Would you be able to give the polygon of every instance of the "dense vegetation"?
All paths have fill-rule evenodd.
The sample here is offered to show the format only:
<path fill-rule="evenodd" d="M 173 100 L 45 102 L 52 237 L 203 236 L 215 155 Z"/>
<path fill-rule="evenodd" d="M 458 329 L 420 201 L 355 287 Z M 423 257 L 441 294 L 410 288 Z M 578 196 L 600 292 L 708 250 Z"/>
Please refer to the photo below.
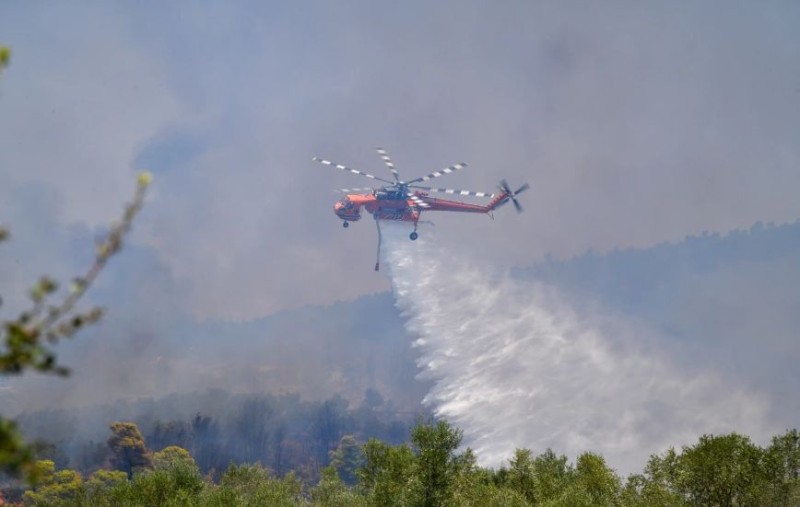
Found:
<path fill-rule="evenodd" d="M 373 438 L 360 446 L 352 435 L 344 435 L 329 453 L 330 462 L 313 482 L 303 481 L 294 470 L 279 474 L 258 463 L 230 464 L 220 473 L 203 475 L 193 454 L 173 444 L 153 453 L 135 423 L 113 423 L 107 444 L 111 455 L 105 466 L 86 476 L 72 469 L 58 469 L 52 460 L 38 460 L 40 482 L 14 499 L 29 505 L 54 506 L 157 506 L 174 505 L 213 506 L 522 506 L 800 506 L 800 433 L 795 429 L 773 438 L 769 446 L 761 448 L 742 435 L 702 436 L 696 444 L 651 457 L 643 471 L 623 479 L 599 455 L 588 452 L 579 455 L 574 463 L 550 450 L 537 455 L 526 449 L 518 449 L 507 465 L 496 470 L 479 467 L 471 449 L 460 451 L 462 432 L 445 421 L 421 420 L 411 429 L 410 442 L 393 446 Z M 7 490 L 8 501 L 14 493 Z"/>
<path fill-rule="evenodd" d="M 349 434 L 362 443 L 373 437 L 389 444 L 399 444 L 407 440 L 409 428 L 420 413 L 408 413 L 396 410 L 392 402 L 385 400 L 376 390 L 368 389 L 359 403 L 350 404 L 340 396 L 318 401 L 304 400 L 296 394 L 268 395 L 235 394 L 220 390 L 171 395 L 158 399 L 143 399 L 128 403 L 120 402 L 66 410 L 47 410 L 20 414 L 15 418 L 29 442 L 34 442 L 37 458 L 53 460 L 57 468 L 71 468 L 86 476 L 106 465 L 111 456 L 111 450 L 106 443 L 109 423 L 120 419 L 136 423 L 149 447 L 156 450 L 178 445 L 192 453 L 202 474 L 216 478 L 231 463 L 260 463 L 281 476 L 292 469 L 303 482 L 317 482 L 321 468 L 328 464 L 330 451 L 338 446 L 342 437 Z"/>

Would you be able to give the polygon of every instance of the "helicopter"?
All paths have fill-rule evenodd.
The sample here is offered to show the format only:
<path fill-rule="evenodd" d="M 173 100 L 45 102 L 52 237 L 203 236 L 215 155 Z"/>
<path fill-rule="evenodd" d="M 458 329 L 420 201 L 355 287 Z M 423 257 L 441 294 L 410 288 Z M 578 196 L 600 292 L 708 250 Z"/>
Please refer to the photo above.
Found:
<path fill-rule="evenodd" d="M 385 220 L 409 222 L 413 223 L 413 230 L 408 237 L 415 241 L 419 236 L 417 229 L 422 213 L 428 211 L 443 211 L 490 214 L 510 200 L 519 214 L 523 209 L 516 197 L 530 187 L 529 183 L 525 183 L 513 192 L 506 181 L 502 179 L 498 185 L 499 194 L 474 191 L 423 186 L 417 184 L 459 171 L 467 167 L 466 163 L 461 162 L 423 176 L 407 181 L 402 180 L 386 150 L 380 147 L 375 149 L 394 177 L 392 181 L 314 156 L 312 160 L 333 168 L 385 183 L 382 187 L 339 189 L 345 195 L 333 205 L 334 213 L 343 221 L 342 225 L 346 229 L 353 222 L 360 220 L 362 208 L 372 215 L 375 220 L 378 233 L 378 245 L 375 271 L 379 270 L 380 251 L 382 239 L 380 221 Z M 432 197 L 429 193 L 437 193 L 463 196 L 487 197 L 491 200 L 485 206 L 476 204 Z"/>

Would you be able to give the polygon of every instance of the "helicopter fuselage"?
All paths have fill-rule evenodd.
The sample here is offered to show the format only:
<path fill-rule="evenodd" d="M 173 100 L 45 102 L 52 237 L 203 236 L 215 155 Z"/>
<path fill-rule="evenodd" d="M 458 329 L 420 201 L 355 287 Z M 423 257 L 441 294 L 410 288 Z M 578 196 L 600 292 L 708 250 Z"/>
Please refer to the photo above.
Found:
<path fill-rule="evenodd" d="M 489 213 L 508 199 L 507 195 L 503 193 L 497 196 L 487 205 L 478 205 L 456 201 L 433 198 L 422 192 L 414 192 L 415 199 L 424 199 L 425 208 L 423 208 L 413 200 L 391 191 L 377 190 L 370 194 L 349 194 L 334 204 L 334 212 L 341 219 L 345 221 L 357 221 L 361 219 L 361 212 L 362 208 L 379 220 L 392 220 L 418 223 L 422 211 L 450 211 L 480 213 Z"/>
<path fill-rule="evenodd" d="M 379 220 L 391 220 L 413 222 L 417 222 L 420 215 L 419 211 L 410 206 L 408 200 L 403 198 L 395 198 L 388 196 L 381 196 L 379 191 L 374 194 L 351 194 L 346 196 L 334 205 L 334 212 L 341 219 L 347 221 L 357 221 L 361 219 L 361 212 L 362 208 Z"/>

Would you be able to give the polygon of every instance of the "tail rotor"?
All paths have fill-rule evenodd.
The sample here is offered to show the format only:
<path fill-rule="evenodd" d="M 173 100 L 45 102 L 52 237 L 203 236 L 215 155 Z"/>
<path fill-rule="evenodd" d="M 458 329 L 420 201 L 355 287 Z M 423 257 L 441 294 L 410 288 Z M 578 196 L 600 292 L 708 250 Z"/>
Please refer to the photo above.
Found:
<path fill-rule="evenodd" d="M 497 187 L 512 201 L 517 212 L 520 213 L 524 210 L 516 198 L 519 194 L 529 189 L 530 185 L 526 182 L 515 191 L 511 191 L 510 187 L 504 178 Z"/>

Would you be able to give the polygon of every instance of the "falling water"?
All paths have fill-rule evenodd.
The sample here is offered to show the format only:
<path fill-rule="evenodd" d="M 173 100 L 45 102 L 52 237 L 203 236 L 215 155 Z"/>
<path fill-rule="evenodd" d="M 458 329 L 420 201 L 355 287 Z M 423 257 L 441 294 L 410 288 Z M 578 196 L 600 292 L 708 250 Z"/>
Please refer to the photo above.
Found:
<path fill-rule="evenodd" d="M 492 267 L 471 261 L 467 255 L 442 248 L 428 229 L 416 242 L 408 241 L 406 228 L 386 226 L 384 258 L 391 275 L 397 306 L 404 316 L 418 352 L 420 374 L 434 383 L 423 403 L 464 430 L 465 444 L 475 450 L 482 465 L 499 466 L 512 456 L 515 448 L 529 448 L 538 453 L 549 448 L 574 458 L 578 453 L 589 450 L 602 453 L 613 467 L 625 474 L 641 469 L 649 455 L 663 450 L 670 445 L 690 444 L 703 434 L 734 431 L 763 435 L 767 401 L 711 372 L 685 372 L 652 330 L 630 318 L 574 306 L 552 285 L 516 280 Z"/>

